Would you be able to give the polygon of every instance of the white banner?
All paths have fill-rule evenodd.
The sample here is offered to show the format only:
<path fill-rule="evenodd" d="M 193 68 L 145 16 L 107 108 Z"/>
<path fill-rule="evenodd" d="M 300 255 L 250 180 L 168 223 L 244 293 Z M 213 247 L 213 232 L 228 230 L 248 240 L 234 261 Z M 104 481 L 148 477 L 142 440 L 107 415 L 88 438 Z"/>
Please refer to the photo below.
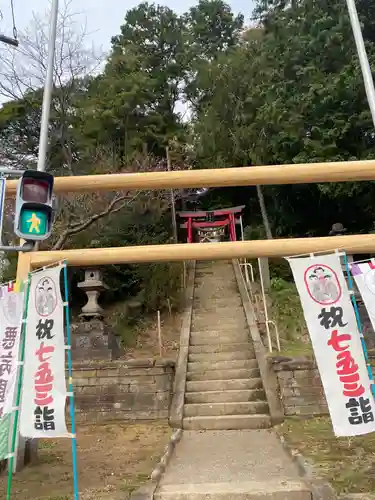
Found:
<path fill-rule="evenodd" d="M 351 272 L 360 293 L 370 319 L 372 327 L 375 332 L 375 265 L 373 261 L 370 261 L 362 263 L 357 263 L 349 264 Z"/>
<path fill-rule="evenodd" d="M 300 297 L 305 317 L 326 397 L 334 431 L 336 436 L 354 436 L 375 432 L 374 401 L 370 388 L 370 383 L 354 311 L 341 267 L 339 254 L 332 254 L 307 258 L 293 258 L 289 260 Z"/>
<path fill-rule="evenodd" d="M 11 412 L 14 405 L 14 400 L 17 377 L 18 366 L 19 346 L 22 323 L 23 303 L 23 293 L 14 292 L 12 284 L 0 287 L 0 418 Z"/>
<path fill-rule="evenodd" d="M 70 437 L 65 423 L 65 406 L 67 394 L 65 376 L 64 308 L 60 290 L 60 274 L 63 266 L 57 266 L 31 275 L 31 280 L 27 314 L 25 359 L 20 418 L 20 432 L 22 436 L 33 438 Z"/>

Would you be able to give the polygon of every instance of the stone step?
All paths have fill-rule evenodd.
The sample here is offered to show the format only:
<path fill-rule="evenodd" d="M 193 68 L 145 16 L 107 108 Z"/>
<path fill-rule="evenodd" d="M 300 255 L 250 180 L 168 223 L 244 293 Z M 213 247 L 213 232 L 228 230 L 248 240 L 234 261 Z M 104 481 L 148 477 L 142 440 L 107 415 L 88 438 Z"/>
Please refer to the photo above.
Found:
<path fill-rule="evenodd" d="M 201 273 L 199 272 L 195 274 L 194 284 L 196 288 L 206 288 L 210 285 L 224 289 L 235 288 L 237 287 L 237 282 L 233 274 L 234 273 L 229 273 L 224 270 L 220 273 L 213 273 L 215 274 L 207 273 Z"/>
<path fill-rule="evenodd" d="M 244 317 L 244 310 L 241 304 L 234 306 L 235 305 L 229 306 L 224 304 L 219 307 L 215 304 L 213 304 L 209 307 L 207 307 L 202 310 L 199 306 L 193 309 L 193 318 L 195 317 L 200 318 L 209 315 L 211 316 L 215 314 L 219 318 L 237 318 L 237 314 Z M 228 316 L 228 314 L 232 314 L 232 316 Z"/>
<path fill-rule="evenodd" d="M 269 428 L 271 425 L 271 420 L 269 415 L 265 414 L 263 415 L 237 415 L 215 416 L 206 416 L 184 417 L 183 420 L 183 429 L 190 430 L 217 430 L 256 429 L 260 429 Z"/>
<path fill-rule="evenodd" d="M 240 343 L 242 344 L 248 342 L 249 336 L 247 332 L 225 332 L 225 335 L 218 332 L 212 332 L 208 331 L 204 332 L 200 331 L 192 331 L 190 337 L 190 346 L 207 345 L 213 345 L 229 344 Z"/>
<path fill-rule="evenodd" d="M 205 269 L 215 271 L 218 269 L 231 269 L 233 272 L 233 266 L 231 261 L 210 261 L 212 262 L 206 261 L 201 261 L 200 263 L 196 265 L 196 270 L 200 270 Z"/>
<path fill-rule="evenodd" d="M 231 325 L 233 324 L 237 326 L 242 324 L 245 328 L 247 325 L 243 309 L 241 308 L 232 309 L 230 308 L 220 308 L 209 312 L 205 312 L 193 311 L 192 318 L 192 325 L 196 322 L 203 322 L 206 324 L 208 323 L 216 325 L 219 324 Z"/>
<path fill-rule="evenodd" d="M 198 261 L 196 264 L 196 269 L 211 269 L 213 270 L 222 267 L 229 267 L 233 269 L 232 261 L 230 260 L 223 260 L 221 261 Z"/>
<path fill-rule="evenodd" d="M 191 330 L 215 330 L 220 332 L 223 334 L 227 331 L 231 331 L 246 330 L 248 326 L 243 313 L 234 312 L 232 317 L 232 312 L 227 312 L 226 314 L 220 315 L 216 315 L 215 313 L 205 314 L 201 315 L 193 314 L 191 322 Z"/>
<path fill-rule="evenodd" d="M 225 307 L 225 306 L 230 307 L 236 306 L 237 307 L 241 306 L 242 304 L 241 296 L 237 293 L 232 293 L 227 296 L 222 296 L 218 297 L 214 302 L 209 296 L 201 297 L 199 300 L 196 298 L 199 290 L 195 289 L 194 294 L 193 303 L 193 307 L 211 308 L 216 306 Z"/>
<path fill-rule="evenodd" d="M 196 267 L 196 269 L 195 274 L 206 275 L 219 275 L 223 272 L 233 275 L 234 271 L 232 265 L 228 265 L 226 264 L 224 265 L 218 265 L 210 266 Z"/>
<path fill-rule="evenodd" d="M 258 364 L 256 359 L 249 360 L 249 359 L 242 359 L 237 360 L 232 360 L 214 361 L 200 362 L 202 361 L 194 362 L 189 362 L 187 367 L 188 372 L 206 372 L 212 370 L 226 370 L 247 369 L 258 368 Z"/>
<path fill-rule="evenodd" d="M 235 334 L 247 334 L 249 330 L 246 324 L 238 322 L 236 323 L 232 322 L 224 323 L 224 321 L 218 321 L 214 316 L 211 320 L 207 317 L 205 321 L 199 321 L 199 322 L 192 320 L 191 325 L 191 334 L 201 333 L 208 334 L 207 336 L 224 336 L 226 337 Z"/>
<path fill-rule="evenodd" d="M 285 480 L 281 477 L 280 479 L 269 479 L 261 481 L 248 481 L 244 482 L 234 481 L 223 483 L 218 482 L 212 483 L 204 483 L 194 484 L 190 483 L 180 484 L 166 484 L 159 487 L 154 496 L 154 500 L 312 500 L 312 494 L 307 485 L 297 479 L 293 480 Z"/>
<path fill-rule="evenodd" d="M 194 299 L 193 308 L 204 308 L 202 309 L 213 307 L 219 308 L 222 307 L 231 307 L 230 302 L 238 296 L 238 292 L 234 291 L 227 293 L 223 290 L 218 291 L 214 293 L 211 291 L 201 292 L 195 288 L 194 293 Z M 233 306 L 239 306 L 242 304 L 234 303 Z"/>
<path fill-rule="evenodd" d="M 269 411 L 268 403 L 264 401 L 259 401 L 253 402 L 246 401 L 242 402 L 236 402 L 204 403 L 184 404 L 184 417 L 209 416 L 241 415 L 267 414 Z"/>
<path fill-rule="evenodd" d="M 223 287 L 227 284 L 227 287 L 233 287 L 237 286 L 237 282 L 235 278 L 232 273 L 229 273 L 223 270 L 220 274 L 216 273 L 212 274 L 204 273 L 196 273 L 194 282 L 196 286 L 206 286 L 211 283 L 214 285 Z"/>
<path fill-rule="evenodd" d="M 228 303 L 234 299 L 238 298 L 238 289 L 232 285 L 228 285 L 224 283 L 223 286 L 219 286 L 216 284 L 207 283 L 200 285 L 195 284 L 194 291 L 194 299 L 196 303 L 198 298 L 198 300 L 204 300 L 213 302 L 217 300 L 221 301 L 223 306 Z"/>
<path fill-rule="evenodd" d="M 247 346 L 247 349 L 241 350 L 236 350 L 225 352 L 216 352 L 190 353 L 188 357 L 189 362 L 212 362 L 236 360 L 244 360 L 255 359 L 255 355 L 254 350 Z M 188 350 L 191 352 L 191 349 Z"/>
<path fill-rule="evenodd" d="M 192 319 L 191 326 L 192 330 L 204 330 L 208 328 L 219 330 L 222 334 L 229 330 L 246 330 L 248 326 L 244 315 L 242 314 L 238 317 L 218 317 L 214 315 L 211 316 L 207 315 L 203 315 L 199 317 L 193 316 Z"/>
<path fill-rule="evenodd" d="M 232 266 L 232 261 L 229 259 L 223 259 L 225 260 L 214 261 L 216 260 L 209 261 L 211 260 L 201 260 L 196 262 L 196 267 L 197 269 L 208 268 L 214 269 L 214 268 L 222 266 Z"/>
<path fill-rule="evenodd" d="M 239 311 L 243 314 L 243 307 L 241 303 L 234 302 L 233 304 L 217 304 L 202 300 L 199 304 L 193 304 L 193 314 L 201 315 L 208 314 L 212 314 L 219 311 L 221 315 L 223 311 L 227 313 L 234 310 Z"/>
<path fill-rule="evenodd" d="M 224 277 L 226 276 L 214 277 L 207 276 L 196 277 L 194 284 L 196 289 L 205 289 L 209 291 L 213 291 L 214 289 L 233 290 L 238 290 L 237 286 L 237 282 L 232 276 Z"/>
<path fill-rule="evenodd" d="M 243 343 L 235 343 L 227 343 L 200 345 L 189 345 L 189 351 L 190 355 L 205 354 L 203 355 L 214 353 L 220 354 L 236 352 L 244 352 L 248 351 L 251 356 L 254 352 L 253 348 L 251 344 L 247 342 Z"/>
<path fill-rule="evenodd" d="M 195 334 L 198 333 L 213 337 L 221 337 L 219 336 L 227 337 L 232 335 L 239 334 L 247 335 L 248 329 L 243 325 L 239 325 L 237 326 L 233 325 L 229 325 L 226 327 L 222 325 L 218 325 L 213 321 L 209 322 L 206 322 L 206 324 L 203 323 L 198 325 L 194 324 L 191 325 L 191 334 Z"/>
<path fill-rule="evenodd" d="M 223 274 L 229 275 L 233 276 L 234 274 L 233 266 L 230 266 L 225 265 L 221 266 L 217 266 L 209 268 L 209 267 L 196 269 L 195 275 L 202 276 L 220 276 Z"/>
<path fill-rule="evenodd" d="M 209 299 L 213 300 L 218 299 L 225 300 L 226 302 L 238 296 L 238 290 L 231 285 L 227 285 L 219 286 L 216 284 L 212 284 L 208 283 L 200 286 L 195 284 L 194 293 L 194 298 L 203 299 Z"/>
<path fill-rule="evenodd" d="M 208 271 L 208 272 L 200 270 L 196 270 L 195 275 L 195 280 L 201 280 L 207 278 L 205 279 L 212 280 L 220 280 L 225 281 L 225 279 L 235 281 L 235 277 L 233 269 L 223 268 L 219 270 L 217 269 L 212 272 Z"/>
<path fill-rule="evenodd" d="M 253 401 L 265 401 L 266 399 L 265 393 L 263 389 L 245 389 L 241 390 L 224 390 L 212 391 L 190 392 L 186 392 L 185 399 L 187 404 L 202 403 L 240 402 Z"/>
<path fill-rule="evenodd" d="M 209 299 L 215 298 L 222 301 L 226 302 L 230 300 L 240 298 L 239 295 L 238 287 L 232 284 L 227 284 L 224 279 L 223 284 L 214 283 L 196 284 L 195 282 L 194 289 L 194 299 Z"/>
<path fill-rule="evenodd" d="M 248 328 L 244 326 L 228 325 L 227 327 L 223 327 L 223 325 L 218 325 L 213 322 L 205 322 L 207 323 L 197 326 L 192 323 L 191 328 L 191 335 L 201 334 L 202 335 L 214 337 L 218 337 L 222 336 L 227 337 L 236 334 L 242 334 L 247 335 L 248 331 Z"/>
<path fill-rule="evenodd" d="M 215 272 L 219 269 L 229 269 L 233 271 L 233 267 L 232 262 L 228 261 L 214 261 L 210 262 L 206 261 L 205 262 L 197 263 L 196 267 L 196 271 L 208 270 L 209 271 Z"/>
<path fill-rule="evenodd" d="M 262 389 L 263 387 L 261 378 L 256 378 L 235 379 L 213 380 L 187 381 L 186 385 L 186 389 L 187 393 L 197 392 L 212 391 L 242 390 L 251 389 L 249 390 L 258 389 Z"/>
<path fill-rule="evenodd" d="M 218 380 L 241 379 L 252 378 L 260 378 L 260 373 L 258 368 L 247 369 L 246 367 L 241 369 L 225 370 L 209 370 L 202 372 L 187 372 L 187 380 L 190 381 Z"/>
<path fill-rule="evenodd" d="M 199 291 L 198 289 L 194 289 L 194 296 L 193 309 L 199 309 L 216 308 L 218 309 L 222 307 L 239 307 L 243 304 L 238 302 L 237 300 L 233 300 L 238 296 L 238 292 L 232 291 L 228 293 L 224 290 L 219 290 L 214 293 L 212 289 L 207 291 Z"/>

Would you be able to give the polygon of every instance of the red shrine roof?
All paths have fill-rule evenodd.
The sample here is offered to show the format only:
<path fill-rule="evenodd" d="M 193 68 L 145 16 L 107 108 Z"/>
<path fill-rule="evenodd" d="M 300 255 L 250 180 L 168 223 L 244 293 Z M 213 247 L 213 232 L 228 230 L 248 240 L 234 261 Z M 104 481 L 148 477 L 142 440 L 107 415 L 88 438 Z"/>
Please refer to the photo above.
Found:
<path fill-rule="evenodd" d="M 206 217 L 209 213 L 214 215 L 215 216 L 222 216 L 232 214 L 241 213 L 245 207 L 245 204 L 244 206 L 240 206 L 222 209 L 205 211 L 180 212 L 177 212 L 177 215 L 183 218 L 197 218 Z"/>

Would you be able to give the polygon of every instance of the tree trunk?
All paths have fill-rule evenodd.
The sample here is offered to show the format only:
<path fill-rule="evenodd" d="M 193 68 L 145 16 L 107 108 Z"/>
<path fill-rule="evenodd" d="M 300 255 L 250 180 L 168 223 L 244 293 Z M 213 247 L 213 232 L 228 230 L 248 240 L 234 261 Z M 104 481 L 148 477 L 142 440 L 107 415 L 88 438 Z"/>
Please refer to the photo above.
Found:
<path fill-rule="evenodd" d="M 175 201 L 174 190 L 172 189 L 170 190 L 171 204 L 171 211 L 172 223 L 173 233 L 174 243 L 178 243 L 178 236 L 177 221 L 176 214 Z M 168 146 L 166 149 L 167 165 L 168 171 L 172 170 L 169 151 L 169 150 Z"/>
<path fill-rule="evenodd" d="M 257 185 L 257 194 L 261 212 L 263 224 L 266 234 L 267 239 L 271 239 L 273 238 L 266 207 L 262 190 L 261 186 Z M 263 280 L 263 284 L 265 291 L 269 290 L 270 286 L 270 275 L 268 258 L 259 258 L 258 263 L 259 261 L 259 270 L 262 275 Z"/>
<path fill-rule="evenodd" d="M 266 207 L 262 190 L 261 186 L 257 185 L 259 186 L 256 186 L 258 199 L 260 207 L 262 218 L 263 223 L 266 234 L 267 239 L 273 239 L 272 233 L 270 225 Z"/>

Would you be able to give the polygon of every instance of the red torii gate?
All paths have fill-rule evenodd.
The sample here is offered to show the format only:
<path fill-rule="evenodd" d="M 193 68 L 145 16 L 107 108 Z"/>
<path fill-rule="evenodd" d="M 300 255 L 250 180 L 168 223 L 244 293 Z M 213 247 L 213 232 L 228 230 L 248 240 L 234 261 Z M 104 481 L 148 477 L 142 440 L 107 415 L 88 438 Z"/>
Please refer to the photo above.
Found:
<path fill-rule="evenodd" d="M 242 217 L 242 212 L 245 206 L 237 206 L 239 207 L 234 207 L 209 211 L 205 211 L 177 212 L 177 215 L 186 221 L 179 226 L 187 229 L 187 242 L 192 244 L 194 239 L 193 234 L 193 229 L 208 228 L 224 228 L 228 227 L 230 240 L 232 241 L 236 241 L 236 234 L 235 225 L 238 224 L 241 226 L 241 235 L 243 238 Z"/>

